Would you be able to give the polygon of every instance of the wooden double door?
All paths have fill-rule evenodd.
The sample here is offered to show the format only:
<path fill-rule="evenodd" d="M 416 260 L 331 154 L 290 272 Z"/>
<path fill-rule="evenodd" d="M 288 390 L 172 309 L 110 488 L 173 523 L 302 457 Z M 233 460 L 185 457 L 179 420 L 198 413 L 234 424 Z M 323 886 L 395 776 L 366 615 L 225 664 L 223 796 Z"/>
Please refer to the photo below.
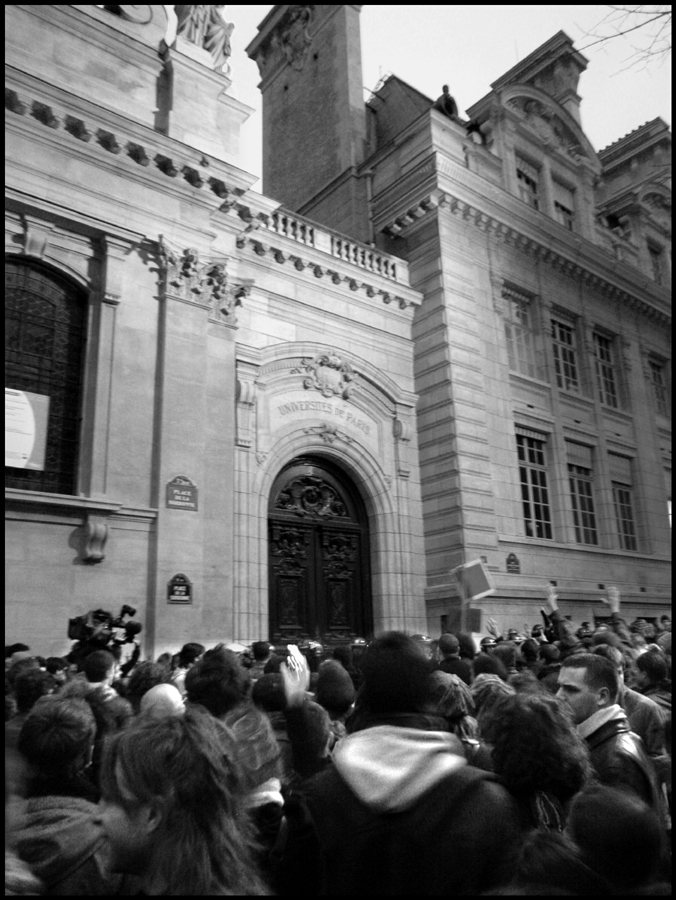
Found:
<path fill-rule="evenodd" d="M 276 644 L 316 640 L 329 645 L 369 636 L 372 630 L 372 610 L 369 569 L 368 525 L 363 503 L 354 485 L 342 470 L 327 461 L 301 457 L 285 468 L 274 482 L 269 508 L 270 640 Z"/>

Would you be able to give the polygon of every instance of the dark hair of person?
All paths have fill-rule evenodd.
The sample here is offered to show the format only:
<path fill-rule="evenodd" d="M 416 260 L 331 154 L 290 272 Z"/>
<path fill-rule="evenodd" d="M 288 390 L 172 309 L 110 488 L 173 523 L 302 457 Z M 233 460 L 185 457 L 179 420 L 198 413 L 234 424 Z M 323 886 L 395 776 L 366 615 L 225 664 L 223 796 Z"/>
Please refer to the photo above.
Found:
<path fill-rule="evenodd" d="M 205 652 L 205 647 L 199 643 L 193 642 L 189 642 L 183 646 L 179 654 L 179 666 L 186 667 L 193 665 Z"/>
<path fill-rule="evenodd" d="M 270 653 L 271 644 L 266 641 L 256 641 L 252 643 L 251 648 L 254 661 L 262 661 L 267 659 Z"/>
<path fill-rule="evenodd" d="M 18 714 L 28 713 L 38 699 L 53 692 L 57 686 L 57 682 L 53 675 L 38 669 L 28 669 L 20 674 L 17 678 L 14 685 L 14 695 L 16 700 Z"/>
<path fill-rule="evenodd" d="M 568 829 L 572 838 L 580 849 L 584 860 L 622 894 L 634 893 L 634 889 L 644 886 L 660 877 L 660 868 L 665 856 L 665 838 L 658 814 L 632 791 L 600 784 L 592 784 L 573 799 L 568 820 Z"/>
<path fill-rule="evenodd" d="M 5 658 L 7 659 L 11 657 L 14 653 L 19 652 L 26 652 L 30 650 L 29 646 L 22 643 L 15 643 L 5 647 Z"/>
<path fill-rule="evenodd" d="M 616 702 L 619 689 L 619 680 L 615 665 L 611 661 L 593 653 L 577 653 L 562 661 L 562 669 L 569 668 L 585 669 L 584 683 L 595 691 L 606 687 L 609 692 L 609 698 L 612 703 Z"/>
<path fill-rule="evenodd" d="M 550 664 L 558 662 L 561 657 L 560 649 L 553 644 L 545 643 L 541 643 L 538 650 L 538 657 L 546 664 Z"/>
<path fill-rule="evenodd" d="M 51 674 L 56 674 L 67 669 L 69 665 L 68 661 L 65 658 L 52 656 L 46 659 L 45 667 L 47 672 Z"/>
<path fill-rule="evenodd" d="M 668 679 L 668 665 L 665 656 L 660 652 L 653 650 L 649 650 L 638 656 L 636 660 L 636 665 L 637 669 L 647 675 L 652 685 L 660 685 Z"/>
<path fill-rule="evenodd" d="M 42 697 L 32 709 L 22 727 L 18 742 L 19 751 L 32 767 L 36 777 L 44 779 L 58 777 L 66 779 L 74 778 L 88 763 L 96 729 L 95 719 L 90 707 L 83 699 L 56 697 Z"/>
<path fill-rule="evenodd" d="M 25 658 L 17 661 L 11 665 L 5 676 L 6 682 L 6 687 L 11 691 L 13 691 L 16 680 L 21 674 L 29 670 L 39 670 L 39 664 L 35 658 Z"/>
<path fill-rule="evenodd" d="M 507 670 L 503 662 L 496 656 L 492 652 L 491 654 L 480 652 L 474 658 L 472 662 L 474 677 L 480 674 L 493 674 L 498 676 L 505 682 L 508 676 Z"/>
<path fill-rule="evenodd" d="M 340 645 L 333 648 L 333 659 L 337 660 L 345 669 L 354 666 L 352 648 L 348 645 Z"/>
<path fill-rule="evenodd" d="M 591 652 L 608 660 L 617 668 L 622 667 L 624 663 L 624 657 L 622 652 L 619 648 L 606 644 L 600 644 L 595 646 Z"/>
<path fill-rule="evenodd" d="M 233 735 L 221 722 L 197 707 L 188 707 L 182 717 L 169 717 L 156 721 L 139 720 L 131 727 L 114 735 L 106 741 L 101 768 L 101 786 L 104 799 L 130 811 L 140 803 L 162 803 L 161 821 L 154 833 L 143 883 L 148 894 L 162 896 L 268 894 L 256 870 L 253 857 L 256 846 L 252 822 L 245 809 L 243 783 Z"/>
<path fill-rule="evenodd" d="M 552 696 L 545 686 L 532 671 L 525 669 L 525 670 L 509 676 L 507 682 L 517 693 L 533 693 L 548 696 Z"/>
<path fill-rule="evenodd" d="M 605 644 L 621 649 L 622 643 L 620 637 L 612 631 L 606 630 L 595 632 L 592 637 L 592 642 L 593 646 Z"/>
<path fill-rule="evenodd" d="M 556 891 L 579 896 L 602 896 L 611 894 L 609 885 L 592 869 L 583 861 L 581 853 L 573 841 L 563 834 L 557 832 L 534 829 L 526 835 L 521 847 L 515 865 L 515 875 L 511 886 L 529 889 L 523 893 L 534 894 L 534 888 L 539 888 L 540 896 L 549 896 Z"/>
<path fill-rule="evenodd" d="M 476 655 L 476 649 L 472 635 L 465 632 L 457 632 L 456 634 L 460 647 L 459 651 L 460 657 L 472 661 Z"/>
<path fill-rule="evenodd" d="M 88 681 L 92 683 L 102 682 L 109 674 L 115 663 L 115 658 L 112 653 L 106 650 L 98 650 L 89 654 L 84 660 L 82 664 L 82 669 Z"/>
<path fill-rule="evenodd" d="M 502 641 L 497 643 L 491 654 L 494 658 L 498 658 L 504 665 L 506 669 L 516 668 L 518 649 L 515 643 L 511 641 Z"/>
<path fill-rule="evenodd" d="M 186 673 L 185 684 L 188 702 L 203 706 L 216 717 L 221 717 L 244 701 L 247 695 L 250 682 L 248 671 L 241 666 L 237 656 L 234 652 L 222 648 L 208 652 Z"/>
<path fill-rule="evenodd" d="M 358 701 L 361 706 L 378 713 L 416 713 L 425 711 L 431 691 L 431 663 L 418 643 L 405 633 L 394 631 L 381 635 L 370 644 L 361 662 L 361 668 L 364 678 Z"/>
<path fill-rule="evenodd" d="M 159 684 L 168 683 L 170 679 L 166 666 L 148 661 L 140 662 L 133 670 L 126 685 L 126 698 L 131 704 L 135 713 L 139 714 L 141 700 L 144 694 L 153 687 Z"/>
<path fill-rule="evenodd" d="M 538 653 L 540 645 L 538 641 L 532 638 L 528 638 L 520 645 L 520 651 L 522 656 L 528 665 L 535 663 L 538 657 Z"/>
<path fill-rule="evenodd" d="M 564 706 L 553 696 L 520 693 L 503 699 L 493 710 L 491 732 L 495 769 L 513 795 L 527 797 L 538 791 L 544 791 L 553 795 L 564 805 L 588 782 L 592 772 L 588 749 L 583 738 L 578 734 Z"/>

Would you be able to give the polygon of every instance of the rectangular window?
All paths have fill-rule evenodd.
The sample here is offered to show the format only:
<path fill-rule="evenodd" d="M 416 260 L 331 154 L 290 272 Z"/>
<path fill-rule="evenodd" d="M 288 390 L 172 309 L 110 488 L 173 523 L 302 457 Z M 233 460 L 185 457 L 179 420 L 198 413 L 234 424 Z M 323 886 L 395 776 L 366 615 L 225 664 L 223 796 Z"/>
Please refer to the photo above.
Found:
<path fill-rule="evenodd" d="M 525 171 L 526 167 L 521 161 L 517 161 L 517 175 L 520 198 L 531 207 L 537 210 L 539 209 L 538 190 L 538 182 L 536 170 L 532 167 L 528 166 L 528 171 Z"/>
<path fill-rule="evenodd" d="M 614 508 L 619 540 L 621 549 L 630 550 L 638 550 L 638 545 L 634 511 L 632 459 L 612 453 L 609 456 L 609 464 L 612 484 Z"/>
<path fill-rule="evenodd" d="M 555 217 L 557 221 L 569 230 L 573 231 L 574 216 L 573 211 L 557 201 L 554 202 L 555 213 Z"/>
<path fill-rule="evenodd" d="M 593 474 L 590 468 L 570 464 L 568 465 L 576 542 L 586 544 L 598 544 L 598 539 L 594 509 L 593 490 Z"/>
<path fill-rule="evenodd" d="M 593 339 L 597 385 L 601 402 L 605 405 L 617 409 L 619 405 L 616 370 L 612 339 L 594 332 Z"/>
<path fill-rule="evenodd" d="M 511 294 L 506 298 L 507 308 L 505 319 L 505 330 L 510 369 L 530 377 L 535 377 L 535 358 L 533 345 L 532 320 L 530 302 L 526 299 Z"/>
<path fill-rule="evenodd" d="M 539 439 L 521 434 L 517 434 L 517 446 L 523 511 L 526 536 L 552 539 L 551 515 L 548 494 L 546 458 L 545 454 L 546 442 L 544 435 Z"/>
<path fill-rule="evenodd" d="M 655 405 L 657 412 L 665 416 L 669 416 L 669 407 L 665 374 L 665 366 L 661 363 L 650 359 L 648 364 L 650 377 Z"/>
<path fill-rule="evenodd" d="M 576 354 L 576 336 L 574 326 L 552 319 L 552 332 L 553 350 L 556 378 L 558 387 L 575 392 L 579 391 L 579 384 Z"/>
<path fill-rule="evenodd" d="M 633 508 L 632 488 L 618 483 L 613 483 L 613 500 L 621 550 L 638 550 Z"/>
<path fill-rule="evenodd" d="M 663 253 L 662 249 L 648 243 L 648 249 L 651 266 L 653 280 L 658 284 L 663 284 L 664 280 L 664 270 Z"/>
<path fill-rule="evenodd" d="M 574 192 L 553 179 L 552 183 L 555 218 L 558 222 L 571 231 L 573 231 L 575 202 L 574 199 Z"/>

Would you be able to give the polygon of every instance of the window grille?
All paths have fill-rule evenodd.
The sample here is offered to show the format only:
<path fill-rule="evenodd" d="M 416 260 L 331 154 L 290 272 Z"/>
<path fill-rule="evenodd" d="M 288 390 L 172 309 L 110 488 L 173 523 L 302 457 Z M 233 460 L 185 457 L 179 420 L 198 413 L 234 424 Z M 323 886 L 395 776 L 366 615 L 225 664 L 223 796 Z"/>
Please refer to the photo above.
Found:
<path fill-rule="evenodd" d="M 76 489 L 81 400 L 82 375 L 86 329 L 86 295 L 82 290 L 60 274 L 39 263 L 15 258 L 6 260 L 6 387 L 48 396 L 50 400 L 44 471 L 6 467 L 6 486 L 28 490 L 72 494 Z"/>

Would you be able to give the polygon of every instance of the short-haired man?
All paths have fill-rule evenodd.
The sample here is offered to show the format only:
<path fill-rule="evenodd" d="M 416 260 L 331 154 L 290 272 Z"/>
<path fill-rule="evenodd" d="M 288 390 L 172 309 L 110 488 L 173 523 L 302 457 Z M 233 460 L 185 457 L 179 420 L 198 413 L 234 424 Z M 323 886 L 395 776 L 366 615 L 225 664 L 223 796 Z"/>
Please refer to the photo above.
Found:
<path fill-rule="evenodd" d="M 637 672 L 636 677 L 636 684 L 642 695 L 656 703 L 667 714 L 671 714 L 671 690 L 666 687 L 668 675 L 668 665 L 665 657 L 661 651 L 651 649 L 638 657 L 636 661 Z"/>
<path fill-rule="evenodd" d="M 438 648 L 442 658 L 439 664 L 439 669 L 443 672 L 456 675 L 462 679 L 466 685 L 470 685 L 472 680 L 472 670 L 471 661 L 460 658 L 460 644 L 458 639 L 454 634 L 448 633 L 443 633 L 439 639 L 438 644 Z"/>
<path fill-rule="evenodd" d="M 87 656 L 82 663 L 82 669 L 89 684 L 89 690 L 100 689 L 106 699 L 113 699 L 119 696 L 111 685 L 116 678 L 117 662 L 113 654 L 105 650 L 97 650 Z"/>
<path fill-rule="evenodd" d="M 580 653 L 563 659 L 559 675 L 557 697 L 568 706 L 578 731 L 587 742 L 593 766 L 601 783 L 630 788 L 657 812 L 661 809 L 659 790 L 654 770 L 639 737 L 631 731 L 626 714 L 618 703 L 619 683 L 615 666 L 609 660 L 594 654 Z"/>
<path fill-rule="evenodd" d="M 183 646 L 179 654 L 178 667 L 174 672 L 172 676 L 172 682 L 179 691 L 184 700 L 187 692 L 185 685 L 185 679 L 188 672 L 202 657 L 205 652 L 205 648 L 202 644 L 195 642 L 189 642 Z"/>
<path fill-rule="evenodd" d="M 615 647 L 605 644 L 600 644 L 594 648 L 593 653 L 609 660 L 615 667 L 619 682 L 618 703 L 627 715 L 631 730 L 641 738 L 647 753 L 651 757 L 661 757 L 666 753 L 665 742 L 665 714 L 655 701 L 626 686 L 624 672 L 624 657 L 622 651 Z"/>

